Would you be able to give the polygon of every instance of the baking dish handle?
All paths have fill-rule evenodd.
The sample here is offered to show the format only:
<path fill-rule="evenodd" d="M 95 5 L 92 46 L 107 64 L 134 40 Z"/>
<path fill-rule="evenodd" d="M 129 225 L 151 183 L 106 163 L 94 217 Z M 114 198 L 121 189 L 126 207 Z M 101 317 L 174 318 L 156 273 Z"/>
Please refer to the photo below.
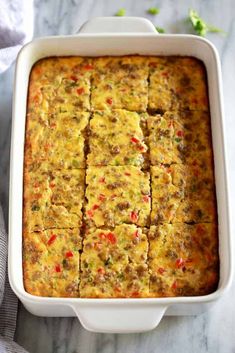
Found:
<path fill-rule="evenodd" d="M 93 33 L 91 34 L 98 33 L 153 33 L 158 34 L 158 33 L 154 25 L 148 20 L 144 18 L 140 17 L 116 17 L 97 17 L 87 21 L 81 27 L 77 33 Z"/>
<path fill-rule="evenodd" d="M 103 303 L 101 299 L 98 303 L 87 303 L 71 304 L 71 306 L 83 327 L 89 331 L 103 333 L 129 333 L 149 331 L 157 327 L 161 320 L 168 306 L 163 305 L 136 303 L 130 303 L 126 302 L 120 303 L 109 302 Z"/>

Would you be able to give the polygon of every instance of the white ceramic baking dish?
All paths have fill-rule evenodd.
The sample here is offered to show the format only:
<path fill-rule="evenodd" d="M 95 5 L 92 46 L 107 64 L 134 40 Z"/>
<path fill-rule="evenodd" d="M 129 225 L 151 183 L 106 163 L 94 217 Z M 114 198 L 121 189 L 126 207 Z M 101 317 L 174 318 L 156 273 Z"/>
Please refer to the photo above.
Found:
<path fill-rule="evenodd" d="M 232 276 L 232 265 L 229 211 L 228 188 L 226 170 L 226 159 L 224 146 L 223 109 L 222 84 L 220 62 L 216 49 L 209 41 L 192 35 L 158 35 L 153 25 L 144 18 L 96 18 L 86 23 L 78 34 L 70 36 L 59 36 L 36 39 L 23 48 L 18 57 L 16 66 L 13 108 L 10 189 L 9 235 L 9 277 L 12 288 L 25 307 L 33 314 L 41 316 L 77 316 L 84 327 L 91 331 L 121 333 L 147 331 L 156 327 L 164 315 L 187 315 L 200 313 L 211 307 L 224 293 L 229 287 Z M 202 60 L 206 67 L 208 80 L 215 167 L 216 189 L 218 206 L 219 230 L 220 280 L 218 289 L 210 295 L 195 297 L 162 298 L 144 299 L 111 299 L 51 298 L 39 297 L 28 294 L 24 289 L 22 271 L 22 206 L 23 184 L 23 165 L 26 105 L 29 74 L 33 64 L 39 59 L 49 56 L 73 55 L 84 56 L 123 55 L 128 54 L 153 55 L 184 55 L 193 56 Z"/>

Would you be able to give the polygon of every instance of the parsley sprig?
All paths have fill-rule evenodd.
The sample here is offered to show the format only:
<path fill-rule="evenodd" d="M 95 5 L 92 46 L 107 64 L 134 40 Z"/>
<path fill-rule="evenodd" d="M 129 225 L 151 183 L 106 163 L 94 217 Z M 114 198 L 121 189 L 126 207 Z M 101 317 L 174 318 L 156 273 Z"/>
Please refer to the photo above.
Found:
<path fill-rule="evenodd" d="M 189 12 L 189 20 L 190 20 L 195 31 L 199 36 L 201 36 L 205 37 L 208 31 L 209 32 L 221 33 L 225 33 L 224 31 L 218 28 L 208 24 L 200 17 L 196 10 L 190 9 Z"/>

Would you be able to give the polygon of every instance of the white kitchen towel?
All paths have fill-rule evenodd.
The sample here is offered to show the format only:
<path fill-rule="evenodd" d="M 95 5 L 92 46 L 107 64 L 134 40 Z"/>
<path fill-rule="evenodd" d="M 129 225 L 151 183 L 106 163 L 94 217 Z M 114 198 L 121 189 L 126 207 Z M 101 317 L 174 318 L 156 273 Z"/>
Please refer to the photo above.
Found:
<path fill-rule="evenodd" d="M 26 43 L 31 40 L 33 33 L 33 0 L 0 0 L 0 74 L 6 70 L 14 61 L 21 47 Z M 7 235 L 5 228 L 1 205 L 0 206 L 0 353 L 23 353 L 27 352 L 13 341 L 15 332 L 17 312 L 18 301 L 11 289 L 8 281 L 7 270 Z"/>
<path fill-rule="evenodd" d="M 7 270 L 7 234 L 5 228 L 2 210 L 0 205 L 0 353 L 27 353 L 24 349 L 14 342 L 13 342 L 15 331 L 17 313 L 18 301 L 11 289 L 8 281 Z"/>
<path fill-rule="evenodd" d="M 24 44 L 30 41 L 33 35 L 33 0 L 0 0 L 0 73 L 4 72 L 14 61 L 19 51 Z"/>

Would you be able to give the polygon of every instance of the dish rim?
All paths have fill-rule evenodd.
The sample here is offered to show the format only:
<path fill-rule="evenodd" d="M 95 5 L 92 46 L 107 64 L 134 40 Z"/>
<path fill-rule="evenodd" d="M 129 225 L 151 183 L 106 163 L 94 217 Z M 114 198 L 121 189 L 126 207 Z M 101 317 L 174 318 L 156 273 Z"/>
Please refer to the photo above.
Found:
<path fill-rule="evenodd" d="M 232 281 L 232 247 L 231 228 L 230 211 L 227 215 L 227 224 L 229 232 L 227 236 L 228 245 L 228 268 L 226 278 L 222 286 L 212 293 L 207 295 L 187 297 L 186 296 L 178 297 L 144 298 L 71 298 L 47 297 L 37 296 L 27 293 L 25 289 L 20 288 L 15 282 L 13 273 L 14 271 L 12 242 L 14 237 L 11 230 L 13 219 L 13 202 L 12 185 L 15 179 L 14 160 L 15 156 L 13 155 L 14 139 L 16 132 L 14 129 L 16 116 L 15 91 L 17 84 L 18 69 L 20 70 L 25 52 L 33 45 L 40 45 L 45 42 L 66 40 L 80 38 L 109 38 L 118 37 L 127 39 L 136 38 L 140 34 L 132 33 L 82 33 L 82 34 L 59 36 L 49 36 L 35 39 L 23 47 L 18 55 L 15 74 L 15 80 L 13 102 L 13 112 L 11 153 L 10 184 L 9 217 L 9 250 L 8 267 L 9 279 L 12 289 L 21 300 L 27 302 L 44 304 L 64 304 L 85 303 L 96 304 L 105 303 L 114 305 L 122 303 L 145 304 L 173 304 L 208 303 L 217 300 L 225 292 L 229 289 Z M 161 34 L 162 39 L 167 38 L 174 39 L 172 38 L 183 39 L 187 38 L 205 43 L 213 53 L 217 68 L 218 81 L 219 85 L 218 87 L 220 99 L 220 121 L 222 129 L 223 153 L 224 165 L 227 166 L 226 152 L 224 141 L 223 112 L 223 103 L 221 87 L 222 83 L 221 72 L 218 54 L 213 44 L 204 38 L 200 38 L 194 35 L 186 34 Z M 226 193 L 227 209 L 230 210 L 228 178 L 227 175 L 227 167 L 226 167 L 223 173 L 225 183 Z M 141 38 L 158 38 L 155 33 L 141 33 Z M 218 232 L 219 240 L 220 242 L 220 233 Z M 66 55 L 70 57 L 75 55 Z M 37 60 L 31 63 L 33 65 Z"/>

